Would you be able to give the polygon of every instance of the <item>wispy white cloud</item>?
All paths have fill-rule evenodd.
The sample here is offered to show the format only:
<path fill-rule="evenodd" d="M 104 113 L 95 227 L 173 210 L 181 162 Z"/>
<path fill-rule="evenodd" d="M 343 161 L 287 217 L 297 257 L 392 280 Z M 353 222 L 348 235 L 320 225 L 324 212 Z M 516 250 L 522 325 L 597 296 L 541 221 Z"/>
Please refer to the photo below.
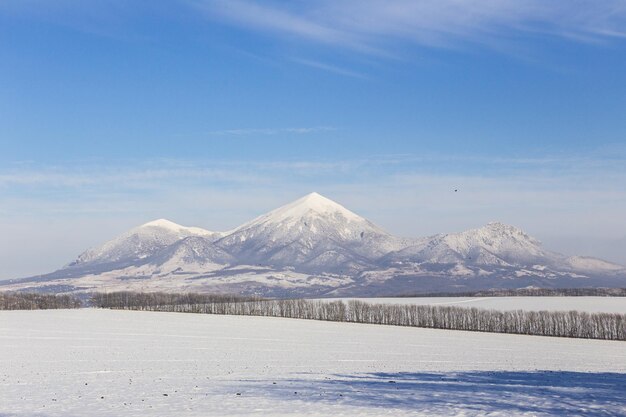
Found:
<path fill-rule="evenodd" d="M 192 4 L 214 18 L 252 30 L 262 31 L 278 35 L 284 41 L 286 35 L 306 40 L 369 52 L 388 51 L 389 41 L 401 41 L 433 47 L 448 47 L 467 43 L 496 44 L 508 37 L 517 37 L 521 34 L 545 34 L 586 41 L 595 41 L 608 38 L 623 38 L 626 34 L 626 3 L 621 0 L 578 0 L 574 2 L 567 0 L 397 0 L 393 1 L 379 0 L 346 1 L 318 0 L 297 3 L 291 2 L 239 0 L 192 0 Z"/>
<path fill-rule="evenodd" d="M 294 35 L 308 40 L 330 44 L 338 44 L 348 47 L 368 51 L 374 50 L 364 42 L 358 34 L 348 32 L 339 28 L 334 28 L 322 20 L 306 14 L 307 10 L 290 10 L 289 4 L 283 4 L 284 7 L 277 7 L 269 3 L 259 3 L 242 0 L 192 0 L 188 2 L 212 17 L 231 22 L 249 28 L 271 32 L 280 35 L 285 34 Z"/>
<path fill-rule="evenodd" d="M 145 38 L 146 33 L 139 34 L 131 23 L 137 16 L 148 15 L 172 16 L 175 9 L 177 18 L 184 18 L 186 10 L 200 11 L 209 18 L 250 30 L 268 34 L 284 42 L 299 40 L 351 49 L 369 54 L 395 56 L 393 49 L 400 41 L 424 46 L 449 48 L 470 43 L 488 45 L 498 48 L 504 42 L 526 34 L 537 34 L 561 37 L 583 42 L 593 42 L 626 38 L 626 2 L 622 0 L 368 0 L 312 0 L 297 2 L 273 0 L 176 0 L 172 2 L 130 2 L 122 0 L 96 0 L 85 2 L 70 0 L 5 0 L 0 2 L 0 13 L 16 16 L 28 15 L 98 35 L 128 38 Z"/>
<path fill-rule="evenodd" d="M 622 0 L 362 0 L 314 0 L 294 2 L 274 0 L 177 0 L 170 2 L 130 2 L 122 0 L 97 0 L 84 2 L 72 0 L 0 0 L 0 14 L 12 16 L 28 16 L 96 35 L 136 41 L 144 41 L 164 36 L 144 26 L 132 24 L 140 16 L 166 16 L 177 19 L 187 19 L 190 11 L 200 12 L 209 19 L 270 36 L 278 42 L 290 44 L 296 41 L 356 51 L 369 55 L 398 58 L 403 55 L 398 51 L 402 45 L 416 45 L 437 48 L 458 48 L 468 45 L 482 45 L 504 53 L 513 52 L 525 35 L 558 37 L 578 42 L 594 43 L 626 38 L 626 2 Z M 301 64 L 349 76 L 352 71 L 312 59 Z"/>

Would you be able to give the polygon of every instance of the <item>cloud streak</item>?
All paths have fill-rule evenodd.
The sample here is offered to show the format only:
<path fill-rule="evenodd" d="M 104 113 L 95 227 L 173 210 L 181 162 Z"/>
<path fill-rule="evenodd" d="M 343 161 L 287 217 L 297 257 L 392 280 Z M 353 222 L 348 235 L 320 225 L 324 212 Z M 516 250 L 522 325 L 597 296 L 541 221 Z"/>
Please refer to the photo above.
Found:
<path fill-rule="evenodd" d="M 269 1 L 259 2 L 248 0 L 196 0 L 191 3 L 212 18 L 247 29 L 266 33 L 282 38 L 289 37 L 371 53 L 388 51 L 388 44 L 400 41 L 430 47 L 452 47 L 468 43 L 491 44 L 500 44 L 504 38 L 515 38 L 520 36 L 542 34 L 588 42 L 604 40 L 610 38 L 625 38 L 626 32 L 626 2 L 619 0 L 578 0 L 574 2 L 567 0 L 397 0 L 393 1 L 377 0 L 348 1 L 320 0 L 294 3 L 290 2 Z"/>
<path fill-rule="evenodd" d="M 311 0 L 303 2 L 289 2 L 277 0 L 177 0 L 165 3 L 155 2 L 128 3 L 122 0 L 101 0 L 86 2 L 70 0 L 49 1 L 41 0 L 8 0 L 0 3 L 0 13 L 13 17 L 25 16 L 70 27 L 94 35 L 142 42 L 162 38 L 164 34 L 132 24 L 137 18 L 156 17 L 171 19 L 191 19 L 190 15 L 200 13 L 213 22 L 217 22 L 267 36 L 277 43 L 301 46 L 303 42 L 328 49 L 336 48 L 343 52 L 348 50 L 379 58 L 401 58 L 407 55 L 401 51 L 403 46 L 455 49 L 479 45 L 501 53 L 519 53 L 519 45 L 525 38 L 548 37 L 567 39 L 573 42 L 596 43 L 626 39 L 626 2 L 622 0 L 362 0 Z M 360 73 L 315 59 L 301 59 L 300 64 L 346 76 L 363 77 Z M 315 56 L 319 56 L 320 49 L 313 49 Z"/>
<path fill-rule="evenodd" d="M 626 38 L 626 2 L 622 0 L 362 0 L 311 0 L 304 2 L 289 2 L 277 0 L 178 0 L 165 4 L 150 2 L 137 5 L 121 0 L 101 0 L 86 2 L 63 0 L 53 2 L 42 0 L 7 0 L 0 3 L 0 13 L 16 16 L 29 16 L 58 23 L 103 36 L 130 36 L 129 23 L 139 16 L 159 15 L 172 17 L 174 9 L 180 17 L 190 10 L 199 11 L 210 19 L 273 37 L 282 42 L 305 41 L 317 44 L 348 49 L 368 54 L 392 57 L 396 55 L 393 50 L 401 43 L 440 48 L 457 48 L 468 43 L 490 46 L 500 49 L 502 44 L 529 35 L 553 36 L 580 42 L 597 42 Z"/>

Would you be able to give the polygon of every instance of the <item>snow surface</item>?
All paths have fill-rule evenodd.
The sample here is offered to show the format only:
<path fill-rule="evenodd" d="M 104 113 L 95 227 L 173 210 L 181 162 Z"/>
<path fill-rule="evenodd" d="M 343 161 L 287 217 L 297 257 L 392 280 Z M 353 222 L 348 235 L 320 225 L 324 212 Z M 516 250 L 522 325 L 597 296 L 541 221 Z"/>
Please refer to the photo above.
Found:
<path fill-rule="evenodd" d="M 626 344 L 619 342 L 495 334 L 259 317 L 248 317 L 99 310 L 64 310 L 55 311 L 0 311 L 0 413 L 3 417 L 108 416 L 326 416 L 333 415 L 364 416 L 468 416 L 557 415 L 611 416 L 626 415 Z"/>
<path fill-rule="evenodd" d="M 504 311 L 522 310 L 529 311 L 570 311 L 575 310 L 580 312 L 597 313 L 611 313 L 626 314 L 626 297 L 597 297 L 593 296 L 575 297 L 526 297 L 517 296 L 513 297 L 425 297 L 351 298 L 342 298 L 346 301 L 353 299 L 361 300 L 370 303 L 395 304 L 434 305 L 489 309 Z"/>

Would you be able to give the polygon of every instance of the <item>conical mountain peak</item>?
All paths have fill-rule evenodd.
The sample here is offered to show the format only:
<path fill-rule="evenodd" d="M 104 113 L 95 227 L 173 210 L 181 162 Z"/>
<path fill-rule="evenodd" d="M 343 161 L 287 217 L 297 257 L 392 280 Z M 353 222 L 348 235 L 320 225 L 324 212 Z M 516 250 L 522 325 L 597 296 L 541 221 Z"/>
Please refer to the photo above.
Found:
<path fill-rule="evenodd" d="M 325 197 L 318 193 L 312 192 L 292 202 L 282 206 L 263 215 L 240 227 L 239 230 L 258 224 L 263 224 L 288 223 L 301 220 L 307 218 L 315 217 L 340 219 L 347 222 L 368 222 L 365 219 L 330 199 Z"/>
<path fill-rule="evenodd" d="M 342 214 L 349 219 L 362 219 L 361 217 L 332 200 L 316 192 L 312 192 L 299 199 L 276 210 L 277 211 L 283 209 L 283 212 L 292 210 L 293 211 L 303 210 L 306 211 L 313 211 L 319 213 L 330 213 L 337 212 Z"/>
<path fill-rule="evenodd" d="M 240 258 L 252 260 L 256 263 L 274 265 L 299 265 L 303 268 L 318 268 L 317 263 L 321 263 L 327 268 L 341 270 L 368 263 L 370 259 L 380 256 L 396 247 L 396 239 L 364 218 L 356 214 L 337 203 L 317 193 L 311 193 L 269 212 L 245 224 L 216 243 Z"/>

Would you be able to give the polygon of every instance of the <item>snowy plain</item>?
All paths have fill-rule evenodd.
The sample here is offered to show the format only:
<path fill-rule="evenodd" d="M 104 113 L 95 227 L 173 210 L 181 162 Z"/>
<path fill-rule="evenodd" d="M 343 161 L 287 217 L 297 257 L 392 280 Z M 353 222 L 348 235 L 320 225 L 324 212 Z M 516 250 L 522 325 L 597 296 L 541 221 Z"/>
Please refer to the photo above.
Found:
<path fill-rule="evenodd" d="M 48 311 L 0 311 L 0 416 L 233 416 L 423 415 L 503 416 L 518 415 L 570 415 L 601 416 L 626 415 L 626 343 L 620 342 L 481 333 L 274 318 L 85 309 Z"/>
<path fill-rule="evenodd" d="M 364 301 L 369 303 L 453 306 L 471 308 L 489 309 L 503 311 L 523 310 L 528 311 L 576 311 L 592 313 L 609 313 L 626 314 L 626 297 L 573 296 L 551 297 L 544 296 L 538 297 L 529 297 L 516 296 L 512 297 L 397 297 L 375 298 L 341 298 L 344 302 L 352 299 Z"/>

